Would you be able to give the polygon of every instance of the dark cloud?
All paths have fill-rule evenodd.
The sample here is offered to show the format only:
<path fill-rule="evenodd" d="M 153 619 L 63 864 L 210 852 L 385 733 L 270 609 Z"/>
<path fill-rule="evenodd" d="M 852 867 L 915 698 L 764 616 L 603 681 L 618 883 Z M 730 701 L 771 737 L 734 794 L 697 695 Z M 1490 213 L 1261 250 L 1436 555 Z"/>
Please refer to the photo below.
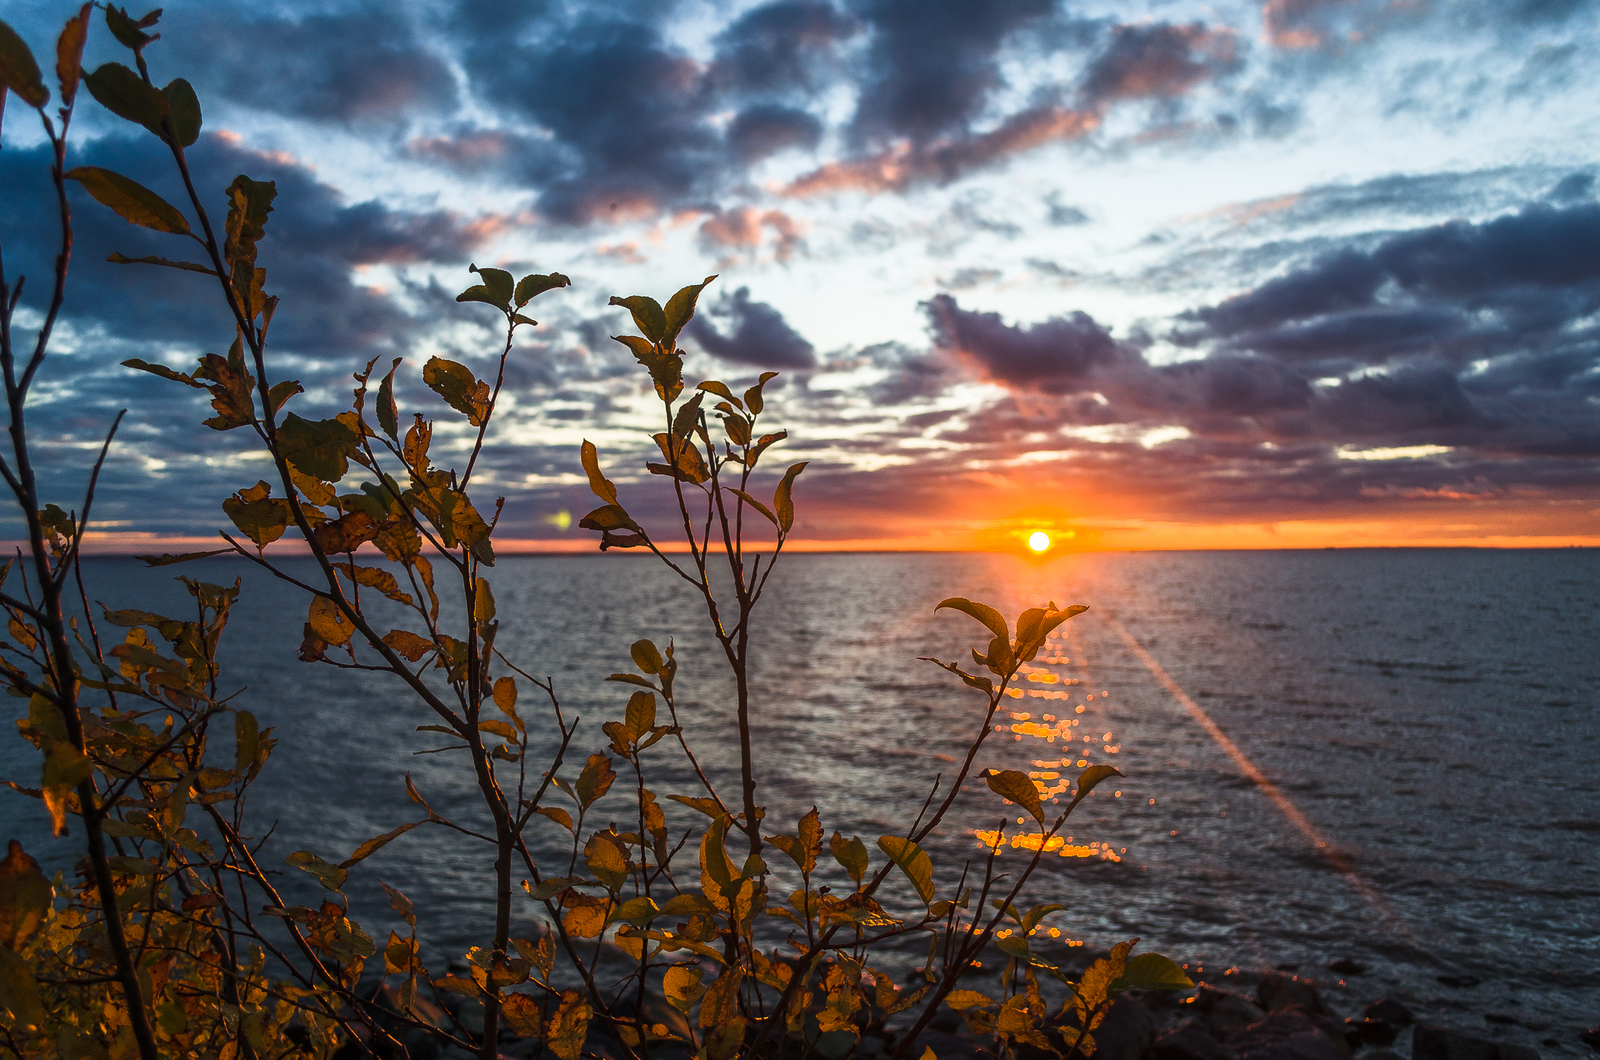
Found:
<path fill-rule="evenodd" d="M 443 57 L 427 45 L 410 19 L 390 5 L 364 4 L 343 11 L 310 13 L 300 17 L 251 15 L 236 7 L 210 4 L 172 14 L 161 24 L 162 38 L 149 52 L 158 75 L 186 77 L 195 83 L 203 99 L 223 98 L 255 108 L 313 120 L 354 121 L 404 119 L 422 114 L 452 112 L 459 102 L 455 79 Z"/>
<path fill-rule="evenodd" d="M 755 162 L 789 148 L 813 149 L 820 143 L 823 133 L 822 122 L 805 111 L 773 104 L 759 104 L 740 111 L 729 125 L 726 136 L 729 152 L 738 161 L 746 164 Z"/>
<path fill-rule="evenodd" d="M 1088 72 L 1082 89 L 1086 98 L 1093 106 L 1121 100 L 1147 98 L 1172 98 L 1183 94 L 1199 83 L 1236 64 L 1234 36 L 1230 31 L 1209 28 L 1199 23 L 1180 25 L 1163 22 L 1115 26 L 1108 47 L 1095 59 Z"/>
<path fill-rule="evenodd" d="M 992 92 L 1003 84 L 1000 68 L 1000 47 L 1009 35 L 1047 16 L 1053 8 L 1052 0 L 996 0 L 975 4 L 964 0 L 861 0 L 854 9 L 872 33 L 853 130 L 861 142 L 884 142 L 904 137 L 920 143 L 963 130 L 981 113 Z"/>
<path fill-rule="evenodd" d="M 828 3 L 811 0 L 777 0 L 748 10 L 717 35 L 711 77 L 718 87 L 736 96 L 744 94 L 784 95 L 795 92 L 811 93 L 820 87 L 822 71 L 832 69 L 835 46 L 859 32 L 860 23 Z"/>
<path fill-rule="evenodd" d="M 1006 325 L 998 314 L 962 310 L 951 295 L 938 295 L 925 306 L 939 347 L 974 363 L 987 378 L 999 383 L 1058 395 L 1083 390 L 1094 370 L 1112 365 L 1120 358 L 1118 347 L 1107 330 L 1081 311 L 1025 328 Z"/>
<path fill-rule="evenodd" d="M 686 333 L 706 352 L 724 361 L 764 368 L 806 370 L 816 366 L 815 347 L 787 323 L 780 312 L 768 304 L 751 300 L 748 287 L 741 287 L 729 295 L 725 295 L 690 322 Z M 727 322 L 721 327 L 711 322 L 711 318 Z"/>

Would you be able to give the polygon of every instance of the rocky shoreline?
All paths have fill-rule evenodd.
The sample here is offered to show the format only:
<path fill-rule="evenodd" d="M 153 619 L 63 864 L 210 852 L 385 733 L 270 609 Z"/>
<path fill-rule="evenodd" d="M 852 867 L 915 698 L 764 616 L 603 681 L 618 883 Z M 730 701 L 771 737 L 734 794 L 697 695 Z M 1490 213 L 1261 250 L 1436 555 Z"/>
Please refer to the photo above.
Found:
<path fill-rule="evenodd" d="M 1330 963 L 1328 976 L 1315 978 L 1284 970 L 1260 972 L 1231 968 L 1217 976 L 1198 976 L 1192 991 L 1129 992 L 1119 997 L 1096 1032 L 1094 1060 L 1406 1060 L 1553 1060 L 1557 1057 L 1600 1058 L 1600 1027 L 1561 1037 L 1541 1038 L 1542 1049 L 1508 1040 L 1513 1019 L 1485 1012 L 1483 1026 L 1471 1026 L 1466 1019 L 1442 1020 L 1402 990 L 1367 999 L 1359 984 L 1364 968 L 1345 959 Z M 986 1043 L 970 1035 L 954 1012 L 943 1011 L 920 1038 L 914 1056 L 929 1048 L 938 1060 L 993 1060 Z M 482 1033 L 481 1007 L 452 995 L 452 1008 L 429 1012 L 435 1025 L 472 1040 Z M 406 1035 L 411 1060 L 464 1060 L 471 1055 L 414 1030 Z M 883 1060 L 896 1044 L 893 1025 L 883 1033 L 863 1038 L 849 1060 Z M 502 1036 L 500 1055 L 508 1060 L 554 1059 L 536 1043 Z M 626 1054 L 594 1028 L 584 1056 L 613 1060 Z M 1046 1052 L 1022 1046 L 1018 1060 L 1052 1060 Z M 681 1050 L 656 1049 L 662 1060 L 690 1060 Z M 1444 987 L 1468 987 L 1475 984 L 1440 975 Z M 670 1017 L 677 1015 L 663 1004 L 658 1007 Z M 1083 964 L 1098 954 L 1081 953 Z"/>

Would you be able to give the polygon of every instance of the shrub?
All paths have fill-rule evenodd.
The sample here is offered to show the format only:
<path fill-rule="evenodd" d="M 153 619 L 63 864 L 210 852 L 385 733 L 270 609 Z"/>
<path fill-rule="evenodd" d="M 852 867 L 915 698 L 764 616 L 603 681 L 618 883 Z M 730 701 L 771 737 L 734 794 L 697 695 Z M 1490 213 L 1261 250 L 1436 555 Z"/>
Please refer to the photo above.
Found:
<path fill-rule="evenodd" d="M 1086 768 L 1066 809 L 1048 820 L 1036 783 L 1018 771 L 984 772 L 987 788 L 1031 815 L 1044 833 L 1024 871 L 998 875 L 994 855 L 941 874 L 920 845 L 956 807 L 1009 683 L 1079 606 L 1030 608 L 1011 623 L 991 607 L 957 597 L 942 602 L 983 625 L 975 672 L 932 659 L 985 700 L 956 776 L 936 779 L 905 833 L 878 837 L 878 863 L 864 841 L 827 829 L 815 807 L 785 832 L 765 820 L 751 735 L 750 661 L 759 641 L 754 615 L 793 526 L 799 463 L 770 475 L 771 450 L 787 436 L 764 425 L 766 374 L 741 393 L 714 379 L 686 391 L 677 341 L 710 277 L 668 298 L 618 297 L 640 333 L 619 337 L 649 375 L 663 413 L 649 474 L 664 479 L 684 535 L 671 553 L 633 516 L 587 441 L 578 455 L 600 504 L 580 521 L 607 548 L 646 548 L 695 590 L 733 682 L 740 765 L 735 789 L 704 770 L 678 713 L 675 646 L 640 640 L 629 649 L 636 670 L 607 678 L 632 691 L 599 751 L 568 763 L 578 727 L 564 717 L 555 687 L 522 670 L 497 640 L 493 534 L 504 499 L 489 507 L 470 490 L 527 306 L 569 280 L 473 267 L 479 282 L 457 297 L 496 311 L 505 336 L 492 384 L 453 360 L 429 358 L 421 378 L 475 434 L 465 466 L 446 470 L 429 459 L 434 423 L 419 412 L 404 420 L 394 397 L 398 359 L 377 380 L 375 360 L 356 371 L 352 404 L 333 418 L 305 419 L 290 407 L 303 387 L 270 371 L 267 334 L 278 304 L 257 261 L 277 187 L 242 175 L 229 184 L 220 239 L 189 174 L 185 151 L 201 134 L 201 107 L 186 80 L 156 88 L 145 55 L 159 11 L 137 20 L 108 6 L 105 24 L 135 59 L 79 75 L 91 8 L 84 6 L 57 43 L 58 112 L 28 47 L 0 22 L 0 81 L 44 122 L 63 233 L 51 301 L 26 359 L 11 324 L 21 286 L 0 279 L 0 359 L 11 417 L 12 459 L 1 467 L 29 530 L 29 555 L 0 574 L 10 624 L 4 680 L 30 707 L 21 732 L 42 754 L 40 786 L 12 785 L 44 801 L 59 835 L 77 818 L 86 841 L 77 884 L 53 885 L 14 840 L 0 869 L 0 1003 L 11 1016 L 0 1050 L 27 1057 L 394 1055 L 441 1036 L 492 1058 L 502 1033 L 539 1040 L 560 1060 L 600 1048 L 640 1059 L 663 1049 L 714 1059 L 817 1053 L 837 1060 L 895 1016 L 893 1056 L 905 1057 L 941 1005 L 1007 1052 L 1025 1044 L 1062 1057 L 1093 1053 L 1093 1029 L 1120 990 L 1189 984 L 1173 962 L 1119 945 L 1074 981 L 1031 948 L 1029 934 L 1062 904 L 1019 904 L 1042 854 L 1079 802 L 1116 769 Z M 444 817 L 405 779 L 421 814 L 335 861 L 305 850 L 287 858 L 328 891 L 318 907 L 290 905 L 260 862 L 243 808 L 275 745 L 270 730 L 223 692 L 216 651 L 239 589 L 186 579 L 195 615 L 177 620 L 135 607 L 92 615 L 78 566 L 100 462 L 77 510 L 41 503 L 30 458 L 25 405 L 61 309 L 72 245 L 67 180 L 136 225 L 194 240 L 203 260 L 111 259 L 198 275 L 229 308 L 237 329 L 227 356 L 208 354 L 190 371 L 133 360 L 126 365 L 210 394 L 213 430 L 253 433 L 275 472 L 220 502 L 233 530 L 214 551 L 145 557 L 154 566 L 229 554 L 295 584 L 307 601 L 300 660 L 403 686 L 474 778 L 493 830 L 478 833 Z M 432 975 L 419 960 L 418 915 L 400 889 L 385 886 L 411 933 L 378 944 L 351 918 L 342 887 L 364 858 L 420 825 L 454 828 L 482 841 L 496 912 L 461 974 Z M 80 81 L 102 105 L 164 141 L 187 196 L 187 213 L 125 176 L 95 167 L 66 168 L 66 139 Z M 909 936 L 928 939 L 921 981 L 902 988 L 871 962 Z M 995 940 L 1007 959 L 997 999 L 960 986 L 973 961 Z M 681 755 L 701 785 L 695 794 L 658 794 L 651 786 L 665 755 Z M 318 573 L 302 581 L 272 545 L 291 532 L 304 542 Z M 571 857 L 541 864 L 528 838 L 535 827 L 569 837 Z M 513 906 L 533 902 L 550 925 L 538 938 L 512 937 Z M 453 993 L 483 1016 L 445 1029 L 435 1007 Z M 530 764 L 530 733 L 557 736 L 553 760 Z M 1040 975 L 1068 985 L 1057 1011 L 1045 1003 Z M 697 821 L 673 843 L 668 809 Z M 591 828 L 596 804 L 623 827 Z M 102 625 L 127 631 L 106 651 Z M 407 629 L 379 620 L 399 609 Z"/>

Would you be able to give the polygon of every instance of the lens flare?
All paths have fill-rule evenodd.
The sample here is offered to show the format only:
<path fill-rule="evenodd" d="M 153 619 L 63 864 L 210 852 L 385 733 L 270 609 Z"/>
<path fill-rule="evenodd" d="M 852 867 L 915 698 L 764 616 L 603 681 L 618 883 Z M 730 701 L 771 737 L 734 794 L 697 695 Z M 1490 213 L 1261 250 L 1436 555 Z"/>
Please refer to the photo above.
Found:
<path fill-rule="evenodd" d="M 1049 549 L 1052 543 L 1049 535 L 1042 530 L 1031 533 L 1027 540 L 1028 547 L 1034 552 L 1041 553 Z"/>

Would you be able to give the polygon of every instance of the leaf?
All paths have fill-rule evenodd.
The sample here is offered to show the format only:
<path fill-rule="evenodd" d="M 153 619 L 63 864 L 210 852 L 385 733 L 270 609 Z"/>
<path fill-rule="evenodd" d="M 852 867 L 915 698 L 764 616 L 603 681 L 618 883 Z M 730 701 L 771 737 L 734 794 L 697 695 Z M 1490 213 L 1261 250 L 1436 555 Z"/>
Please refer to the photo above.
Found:
<path fill-rule="evenodd" d="M 339 864 L 340 869 L 346 869 L 363 860 L 395 839 L 426 822 L 419 821 L 404 824 L 383 834 L 368 840 L 360 845 L 349 858 Z"/>
<path fill-rule="evenodd" d="M 363 544 L 375 539 L 382 529 L 366 511 L 357 510 L 316 527 L 313 532 L 315 539 L 325 554 L 332 555 L 354 552 Z"/>
<path fill-rule="evenodd" d="M 969 1009 L 989 1006 L 995 1004 L 993 1000 L 978 991 L 965 989 L 954 990 L 946 997 L 945 1002 L 947 1006 L 956 1011 L 963 1011 Z"/>
<path fill-rule="evenodd" d="M 1161 954 L 1147 953 L 1134 956 L 1127 960 L 1123 973 L 1107 986 L 1107 997 L 1113 997 L 1127 989 L 1146 990 L 1167 989 L 1186 990 L 1193 987 L 1193 982 L 1179 965 Z"/>
<path fill-rule="evenodd" d="M 228 188 L 229 209 L 225 224 L 224 259 L 232 269 L 231 278 L 237 297 L 251 302 L 249 312 L 257 312 L 263 307 L 255 303 L 252 292 L 257 290 L 255 265 L 259 240 L 264 237 L 266 224 L 276 195 L 275 182 L 259 182 L 239 174 Z M 319 476 L 333 482 L 337 477 Z"/>
<path fill-rule="evenodd" d="M 50 908 L 54 893 L 51 884 L 41 871 L 37 861 L 25 852 L 20 842 L 13 838 L 9 841 L 7 857 L 0 859 L 0 947 L 18 950 L 38 930 Z"/>
<path fill-rule="evenodd" d="M 376 414 L 380 428 L 393 440 L 398 441 L 398 414 L 393 392 L 393 380 L 395 373 L 402 362 L 402 358 L 395 358 L 390 370 L 385 376 L 380 384 L 376 407 Z"/>
<path fill-rule="evenodd" d="M 680 803 L 698 811 L 715 820 L 724 816 L 726 812 L 721 805 L 711 798 L 686 796 L 673 794 L 668 794 L 666 798 Z"/>
<path fill-rule="evenodd" d="M 86 3 L 80 9 L 78 14 L 68 19 L 57 41 L 57 54 L 56 71 L 60 85 L 61 105 L 71 109 L 81 77 L 81 60 L 87 36 L 92 4 Z M 0 83 L 5 83 L 4 75 L 0 73 Z M 0 43 L 0 52 L 4 51 L 4 45 Z M 0 57 L 0 66 L 6 61 Z"/>
<path fill-rule="evenodd" d="M 766 448 L 788 437 L 787 431 L 779 431 L 779 432 L 763 435 L 749 451 L 744 455 L 744 461 L 747 467 L 753 469 L 756 465 L 759 458 Z"/>
<path fill-rule="evenodd" d="M 1139 940 L 1133 939 L 1116 944 L 1106 957 L 1097 960 L 1085 971 L 1076 985 L 1072 1003 L 1084 1030 L 1093 1031 L 1105 1017 L 1106 1003 L 1111 998 L 1107 988 L 1124 974 L 1128 954 Z"/>
<path fill-rule="evenodd" d="M 1073 798 L 1065 813 L 1069 815 L 1079 802 L 1090 794 L 1095 786 L 1112 776 L 1123 777 L 1123 773 L 1115 767 L 1101 764 L 1088 766 L 1077 778 L 1077 790 Z"/>
<path fill-rule="evenodd" d="M 777 517 L 778 524 L 781 532 L 787 534 L 792 527 L 795 515 L 792 497 L 793 480 L 804 470 L 808 463 L 804 461 L 793 465 L 787 470 L 775 492 L 773 509 Z"/>
<path fill-rule="evenodd" d="M 160 91 L 145 83 L 139 75 L 125 65 L 113 62 L 104 64 L 83 77 L 83 82 L 97 102 L 118 116 L 144 127 L 158 136 L 162 135 L 162 123 L 170 112 L 170 103 Z"/>
<path fill-rule="evenodd" d="M 1043 811 L 1040 796 L 1036 785 L 1025 773 L 1014 770 L 995 771 L 989 769 L 985 774 L 985 780 L 991 790 L 1028 811 L 1039 823 L 1043 824 Z"/>
<path fill-rule="evenodd" d="M 212 269 L 197 263 L 172 260 L 155 256 L 148 256 L 137 258 L 131 258 L 119 252 L 114 252 L 106 257 L 108 262 L 119 264 L 148 264 L 168 267 L 213 276 L 219 275 Z M 145 362 L 129 359 L 131 360 L 122 362 L 125 366 L 136 367 L 143 366 Z M 149 366 L 143 370 L 151 370 L 160 366 Z"/>
<path fill-rule="evenodd" d="M 180 147 L 192 146 L 198 139 L 203 124 L 200 104 L 193 88 L 187 80 L 180 78 L 168 83 L 162 91 L 168 102 L 170 113 L 170 121 Z"/>
<path fill-rule="evenodd" d="M 66 178 L 80 183 L 91 196 L 131 223 L 160 232 L 175 234 L 189 234 L 190 228 L 182 214 L 158 195 L 133 180 L 107 169 L 89 166 L 76 168 L 65 174 Z"/>
<path fill-rule="evenodd" d="M 10 1011 L 13 1025 L 22 1030 L 35 1030 L 44 1028 L 47 1017 L 39 997 L 38 986 L 26 960 L 9 948 L 0 947 L 0 1008 Z"/>
<path fill-rule="evenodd" d="M 602 754 L 591 754 L 574 787 L 580 806 L 586 809 L 608 792 L 616 776 L 611 766 L 610 758 Z"/>
<path fill-rule="evenodd" d="M 532 274 L 525 276 L 517 282 L 514 293 L 515 304 L 519 309 L 537 296 L 549 290 L 570 286 L 569 277 L 559 273 L 550 274 Z"/>
<path fill-rule="evenodd" d="M 670 965 L 663 976 L 662 986 L 665 997 L 672 1006 L 687 1015 L 695 1002 L 704 995 L 705 989 L 701 982 L 704 973 L 701 969 L 690 965 Z"/>
<path fill-rule="evenodd" d="M 865 846 L 858 835 L 847 842 L 839 831 L 835 831 L 830 841 L 830 853 L 859 885 L 869 868 L 869 857 Z"/>
<path fill-rule="evenodd" d="M 822 834 L 817 808 L 813 808 L 799 820 L 797 836 L 767 836 L 768 840 L 781 849 L 794 861 L 803 874 L 808 875 L 814 871 L 821 848 Z"/>
<path fill-rule="evenodd" d="M 1017 618 L 1016 655 L 1023 662 L 1031 662 L 1045 642 L 1050 632 L 1065 621 L 1089 609 L 1086 605 L 1073 605 L 1065 609 L 1057 610 L 1052 602 L 1048 609 L 1032 608 L 1025 611 Z"/>
<path fill-rule="evenodd" d="M 92 766 L 88 758 L 68 741 L 57 739 L 52 742 L 43 762 L 41 788 L 42 798 L 51 817 L 54 837 L 66 835 L 65 817 L 68 809 L 69 795 L 76 785 L 91 775 Z"/>
<path fill-rule="evenodd" d="M 702 875 L 720 887 L 727 887 L 739 874 L 725 850 L 725 832 L 731 817 L 725 813 L 716 817 L 703 837 L 699 853 Z"/>
<path fill-rule="evenodd" d="M 465 365 L 435 356 L 424 365 L 423 377 L 426 385 L 445 400 L 453 409 L 466 415 L 472 426 L 478 427 L 483 425 L 489 415 L 490 387 L 486 382 L 479 381 Z"/>
<path fill-rule="evenodd" d="M 987 605 L 957 597 L 946 599 L 936 606 L 935 611 L 946 608 L 958 610 L 978 620 L 990 629 L 996 637 L 1009 641 L 1009 632 L 1005 618 L 995 609 Z"/>
<path fill-rule="evenodd" d="M 775 526 L 779 526 L 779 521 L 776 515 L 762 503 L 742 490 L 729 487 L 723 487 L 738 497 L 743 501 L 751 506 Z"/>
<path fill-rule="evenodd" d="M 742 408 L 741 402 L 724 383 L 716 380 L 707 380 L 697 384 L 696 389 L 718 395 Z"/>
<path fill-rule="evenodd" d="M 605 531 L 620 529 L 643 530 L 631 518 L 623 508 L 615 504 L 609 504 L 593 510 L 578 521 L 580 528 Z"/>
<path fill-rule="evenodd" d="M 235 769 L 242 774 L 247 772 L 257 760 L 260 747 L 260 733 L 258 719 L 249 711 L 238 711 L 235 716 L 236 756 Z"/>
<path fill-rule="evenodd" d="M 1037 905 L 1029 909 L 1027 913 L 1021 918 L 1021 932 L 1025 935 L 1031 932 L 1042 920 L 1046 916 L 1053 912 L 1065 910 L 1067 906 L 1057 903 L 1050 903 Z"/>
<path fill-rule="evenodd" d="M 655 727 L 656 711 L 656 698 L 653 692 L 640 691 L 633 694 L 627 704 L 625 714 L 625 723 L 632 732 L 636 741 Z"/>
<path fill-rule="evenodd" d="M 409 661 L 416 662 L 435 649 L 432 642 L 414 633 L 404 630 L 394 629 L 383 636 L 382 642 Z"/>
<path fill-rule="evenodd" d="M 564 877 L 547 879 L 535 885 L 524 884 L 525 889 L 535 901 L 547 901 L 576 884 L 584 882 L 579 877 Z"/>
<path fill-rule="evenodd" d="M 646 465 L 652 473 L 672 475 L 674 467 L 682 480 L 703 483 L 710 477 L 710 472 L 693 441 L 667 432 L 661 432 L 653 436 L 664 458 L 668 461 L 667 465 Z"/>
<path fill-rule="evenodd" d="M 509 1030 L 519 1038 L 538 1040 L 542 1037 L 542 1007 L 532 996 L 522 993 L 508 992 L 501 995 L 501 1013 Z"/>
<path fill-rule="evenodd" d="M 764 386 L 780 373 L 773 371 L 769 371 L 761 374 L 756 384 L 745 391 L 744 398 L 744 404 L 752 414 L 759 415 L 764 411 Z"/>
<path fill-rule="evenodd" d="M 687 439 L 691 437 L 699 423 L 700 408 L 704 395 L 697 392 L 687 401 L 680 405 L 673 417 L 671 433 L 681 438 Z"/>
<path fill-rule="evenodd" d="M 604 905 L 586 906 L 570 908 L 562 919 L 562 925 L 570 936 L 582 939 L 599 937 L 606 925 L 606 913 Z"/>
<path fill-rule="evenodd" d="M 588 1023 L 593 1010 L 582 992 L 576 989 L 568 989 L 562 993 L 560 1003 L 547 1024 L 545 1036 L 545 1046 L 560 1060 L 578 1060 L 587 1037 Z"/>
<path fill-rule="evenodd" d="M 614 506 L 617 502 L 616 487 L 599 470 L 597 449 L 591 442 L 583 440 L 581 450 L 581 461 L 587 475 L 591 491 L 600 499 Z"/>
<path fill-rule="evenodd" d="M 643 927 L 662 914 L 661 911 L 649 896 L 639 896 L 622 903 L 612 914 L 613 921 L 623 921 L 638 927 Z"/>
<path fill-rule="evenodd" d="M 479 275 L 484 283 L 468 288 L 456 297 L 457 303 L 472 302 L 484 302 L 510 313 L 514 284 L 511 274 L 503 270 L 490 268 L 481 270 L 473 263 L 468 270 Z"/>
<path fill-rule="evenodd" d="M 316 421 L 306 420 L 291 411 L 277 427 L 276 436 L 279 449 L 285 459 L 302 473 L 324 482 L 338 482 L 347 471 L 349 458 L 359 451 L 360 437 L 347 424 L 336 418 Z"/>
<path fill-rule="evenodd" d="M 603 885 L 614 894 L 618 893 L 628 878 L 628 861 L 618 842 L 603 832 L 596 832 L 587 842 L 584 849 L 586 864 L 590 870 Z"/>
<path fill-rule="evenodd" d="M 877 841 L 879 846 L 906 876 L 926 905 L 930 904 L 935 892 L 930 858 L 919 845 L 905 838 L 893 836 L 882 836 Z"/>
<path fill-rule="evenodd" d="M 641 334 L 652 343 L 663 344 L 667 325 L 665 314 L 659 303 L 647 296 L 630 296 L 626 298 L 612 296 L 609 300 L 608 305 L 621 306 L 629 310 Z"/>
<path fill-rule="evenodd" d="M 700 284 L 683 287 L 670 298 L 664 310 L 663 333 L 662 340 L 665 345 L 673 346 L 682 329 L 694 315 L 700 291 L 717 277 L 713 275 L 705 278 Z"/>
<path fill-rule="evenodd" d="M 316 596 L 311 602 L 307 621 L 311 629 L 317 636 L 330 645 L 340 646 L 348 643 L 355 632 L 355 625 L 343 612 L 334 600 L 325 596 Z"/>
<path fill-rule="evenodd" d="M 301 869 L 315 876 L 322 885 L 329 890 L 338 892 L 349 875 L 344 868 L 330 864 L 319 857 L 306 851 L 297 851 L 287 857 L 286 862 L 290 865 Z"/>
<path fill-rule="evenodd" d="M 558 807 L 537 807 L 534 812 L 546 817 L 560 825 L 570 832 L 575 830 L 571 816 L 565 809 Z"/>
<path fill-rule="evenodd" d="M 0 21 L 0 94 L 8 88 L 31 107 L 42 108 L 49 100 L 49 93 L 43 82 L 40 69 L 30 49 L 17 33 L 5 21 Z"/>
<path fill-rule="evenodd" d="M 718 978 L 708 985 L 701 1006 L 699 1021 L 701 1028 L 711 1028 L 728 1023 L 738 1016 L 738 1005 L 744 969 L 738 964 L 725 969 Z"/>
<path fill-rule="evenodd" d="M 131 19 L 125 8 L 119 8 L 106 4 L 105 8 L 107 25 L 117 40 L 129 49 L 138 51 L 157 37 L 143 32 L 144 28 L 153 25 L 159 20 L 162 10 L 158 8 L 138 20 Z"/>
<path fill-rule="evenodd" d="M 664 666 L 664 660 L 654 643 L 647 639 L 642 639 L 633 643 L 630 647 L 630 654 L 635 664 L 643 672 L 649 674 L 659 674 Z"/>

